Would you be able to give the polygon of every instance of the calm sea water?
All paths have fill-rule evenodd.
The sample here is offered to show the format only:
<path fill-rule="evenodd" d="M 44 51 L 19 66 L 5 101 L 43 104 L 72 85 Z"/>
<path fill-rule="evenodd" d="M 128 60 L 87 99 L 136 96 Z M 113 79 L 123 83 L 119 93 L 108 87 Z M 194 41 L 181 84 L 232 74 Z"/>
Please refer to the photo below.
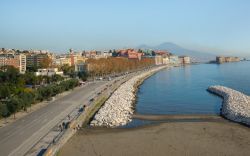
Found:
<path fill-rule="evenodd" d="M 236 63 L 227 63 L 219 65 L 215 64 L 205 64 L 193 65 L 182 67 L 174 67 L 170 69 L 163 70 L 157 73 L 146 80 L 144 82 L 140 87 L 137 95 L 136 112 L 140 114 L 219 114 L 220 109 L 221 107 L 222 99 L 206 91 L 207 88 L 211 85 L 223 85 L 240 91 L 246 94 L 250 95 L 250 62 L 238 62 Z"/>

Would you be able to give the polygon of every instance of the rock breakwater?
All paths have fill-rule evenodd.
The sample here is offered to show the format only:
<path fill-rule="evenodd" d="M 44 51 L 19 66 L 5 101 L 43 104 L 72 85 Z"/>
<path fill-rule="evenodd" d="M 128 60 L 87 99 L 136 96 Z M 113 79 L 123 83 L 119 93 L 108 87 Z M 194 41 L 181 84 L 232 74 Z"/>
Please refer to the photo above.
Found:
<path fill-rule="evenodd" d="M 139 82 L 145 79 L 145 78 L 162 69 L 166 67 L 164 66 L 162 67 L 158 67 L 142 73 L 133 77 L 119 87 L 110 97 L 99 110 L 95 115 L 93 119 L 90 124 L 92 126 L 111 127 L 115 127 L 125 125 L 129 122 L 132 121 L 132 115 L 134 111 L 133 104 L 134 101 L 136 97 L 135 94 L 137 88 L 138 82 Z"/>
<path fill-rule="evenodd" d="M 221 114 L 228 119 L 233 121 L 243 123 L 247 125 L 250 125 L 250 97 L 238 91 L 231 89 L 227 87 L 221 86 L 210 86 L 208 89 L 208 91 L 220 96 L 223 98 L 223 102 L 222 107 Z"/>

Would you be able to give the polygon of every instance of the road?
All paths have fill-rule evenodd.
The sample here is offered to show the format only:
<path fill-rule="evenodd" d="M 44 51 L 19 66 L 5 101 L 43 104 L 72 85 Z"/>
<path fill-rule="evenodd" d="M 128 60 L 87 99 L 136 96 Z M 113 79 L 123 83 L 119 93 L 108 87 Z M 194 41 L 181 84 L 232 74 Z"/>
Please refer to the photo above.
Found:
<path fill-rule="evenodd" d="M 100 81 L 89 85 L 85 87 L 75 89 L 69 94 L 54 101 L 42 108 L 36 111 L 31 113 L 24 117 L 7 126 L 0 128 L 0 155 L 5 156 L 9 155 L 12 156 L 16 155 L 21 156 L 23 155 L 35 144 L 55 126 L 63 119 L 74 109 L 79 106 L 89 101 L 90 97 L 92 97 L 100 88 L 104 86 L 107 82 L 103 81 Z"/>

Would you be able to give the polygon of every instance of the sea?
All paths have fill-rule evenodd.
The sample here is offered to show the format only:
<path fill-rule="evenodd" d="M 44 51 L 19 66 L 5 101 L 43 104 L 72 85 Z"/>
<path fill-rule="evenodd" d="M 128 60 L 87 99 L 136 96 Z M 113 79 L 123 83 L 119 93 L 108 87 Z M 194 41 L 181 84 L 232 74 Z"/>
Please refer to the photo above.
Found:
<path fill-rule="evenodd" d="M 135 105 L 135 114 L 148 114 L 161 115 L 165 114 L 169 115 L 174 114 L 174 115 L 185 114 L 220 114 L 220 111 L 222 103 L 222 99 L 215 95 L 208 92 L 207 88 L 212 85 L 222 85 L 237 90 L 246 94 L 250 96 L 250 61 L 235 62 L 220 64 L 203 64 L 189 65 L 177 67 L 172 67 L 169 69 L 164 69 L 145 80 L 139 88 Z M 136 125 L 142 125 L 150 121 L 143 121 L 135 120 L 126 127 L 133 127 Z"/>

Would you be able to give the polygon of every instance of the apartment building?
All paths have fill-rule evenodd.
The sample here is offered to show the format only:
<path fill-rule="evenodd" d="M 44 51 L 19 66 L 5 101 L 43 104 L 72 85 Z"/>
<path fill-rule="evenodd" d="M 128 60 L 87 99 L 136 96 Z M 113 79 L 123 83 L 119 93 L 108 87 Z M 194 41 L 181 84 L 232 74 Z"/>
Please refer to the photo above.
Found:
<path fill-rule="evenodd" d="M 41 66 L 42 61 L 48 58 L 52 59 L 52 55 L 45 53 L 37 53 L 39 54 L 35 53 L 28 53 L 26 56 L 26 63 L 27 67 L 32 67 L 36 66 L 37 67 Z"/>
<path fill-rule="evenodd" d="M 25 73 L 26 71 L 26 56 L 23 54 L 0 54 L 0 66 L 5 66 L 7 65 L 12 66 L 18 69 L 20 73 Z"/>

